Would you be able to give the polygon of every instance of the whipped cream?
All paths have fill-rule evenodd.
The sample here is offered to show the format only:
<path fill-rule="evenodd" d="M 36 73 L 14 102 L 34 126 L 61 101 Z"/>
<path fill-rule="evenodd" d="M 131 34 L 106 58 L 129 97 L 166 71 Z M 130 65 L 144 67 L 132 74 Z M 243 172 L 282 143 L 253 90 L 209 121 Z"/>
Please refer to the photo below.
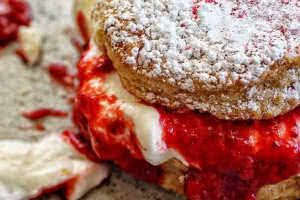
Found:
<path fill-rule="evenodd" d="M 89 190 L 102 182 L 108 175 L 108 168 L 104 165 L 91 162 L 78 152 L 59 135 L 57 134 L 51 134 L 35 142 L 31 142 L 27 141 L 14 139 L 0 140 L 0 199 L 19 200 L 30 199 L 41 195 L 42 191 L 67 182 L 72 179 L 72 184 L 66 184 L 66 200 L 76 200 L 83 196 Z"/>
<path fill-rule="evenodd" d="M 168 148 L 162 138 L 162 128 L 160 124 L 160 116 L 158 112 L 154 107 L 146 105 L 142 103 L 135 97 L 125 90 L 121 83 L 118 73 L 114 72 L 107 76 L 102 86 L 108 95 L 113 95 L 117 97 L 117 104 L 119 104 L 121 111 L 123 111 L 125 117 L 131 120 L 134 124 L 134 129 L 138 140 L 142 147 L 141 149 L 144 157 L 147 161 L 153 165 L 158 165 L 163 163 L 173 158 L 180 160 L 187 165 L 188 165 L 186 161 L 181 157 L 179 153 L 172 149 Z"/>
<path fill-rule="evenodd" d="M 104 92 L 109 96 L 113 96 L 117 97 L 117 101 L 113 104 L 106 102 L 99 102 L 108 112 L 103 113 L 108 116 L 112 113 L 109 112 L 110 108 L 119 107 L 122 112 L 127 119 L 132 121 L 134 125 L 134 131 L 137 137 L 139 144 L 141 144 L 141 150 L 146 161 L 153 165 L 159 165 L 173 158 L 175 158 L 181 161 L 186 165 L 189 165 L 180 154 L 173 149 L 168 148 L 162 138 L 163 131 L 160 122 L 160 116 L 157 110 L 153 107 L 142 103 L 134 96 L 129 93 L 122 85 L 119 76 L 115 70 L 106 76 L 104 80 L 97 78 L 89 80 L 89 84 L 92 88 L 96 90 L 100 90 Z M 86 54 L 84 59 L 93 59 L 94 56 L 102 55 L 102 52 L 96 46 L 92 41 L 90 45 L 90 51 Z M 102 128 L 98 127 L 100 129 Z"/>

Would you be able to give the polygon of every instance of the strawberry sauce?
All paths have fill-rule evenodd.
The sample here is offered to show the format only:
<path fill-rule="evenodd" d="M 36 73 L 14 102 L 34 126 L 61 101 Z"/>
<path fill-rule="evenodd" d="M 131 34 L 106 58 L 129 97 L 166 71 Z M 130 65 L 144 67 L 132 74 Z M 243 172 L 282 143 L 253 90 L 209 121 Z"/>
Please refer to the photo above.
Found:
<path fill-rule="evenodd" d="M 50 116 L 59 117 L 67 117 L 68 115 L 68 113 L 63 111 L 51 109 L 49 108 L 42 108 L 31 111 L 23 112 L 22 115 L 26 118 L 32 120 L 36 120 Z"/>
<path fill-rule="evenodd" d="M 164 133 L 164 139 L 168 147 L 177 150 L 186 160 L 190 164 L 191 168 L 186 177 L 185 183 L 186 195 L 193 200 L 227 199 L 242 200 L 254 199 L 255 195 L 259 188 L 267 184 L 274 184 L 300 172 L 299 136 L 300 116 L 300 108 L 297 109 L 290 113 L 271 120 L 249 121 L 226 121 L 217 119 L 209 114 L 189 113 L 181 114 L 168 112 L 161 108 L 157 108 L 160 114 L 161 125 Z"/>
<path fill-rule="evenodd" d="M 189 164 L 189 169 L 185 176 L 185 195 L 192 200 L 255 200 L 255 195 L 262 186 L 276 183 L 300 172 L 299 134 L 300 122 L 300 107 L 289 113 L 271 120 L 250 121 L 230 121 L 220 120 L 208 114 L 202 114 L 194 112 L 173 113 L 161 107 L 155 106 L 160 115 L 160 121 L 163 132 L 163 139 L 169 148 L 173 149 L 180 153 Z M 104 56 L 90 58 L 85 52 L 78 65 L 80 84 L 74 110 L 74 120 L 85 138 L 90 141 L 92 147 L 101 160 L 112 160 L 125 171 L 133 174 L 139 178 L 154 183 L 159 183 L 163 175 L 162 169 L 158 166 L 152 166 L 144 160 L 141 150 L 141 146 L 135 135 L 133 122 L 126 120 L 117 103 L 118 99 L 114 96 L 110 96 L 101 90 L 101 84 L 113 69 L 111 62 Z M 108 108 L 100 103 L 106 103 L 113 105 Z"/>
<path fill-rule="evenodd" d="M 75 83 L 74 83 L 76 75 L 70 73 L 67 66 L 63 64 L 59 63 L 51 63 L 47 68 L 50 75 L 52 79 L 56 81 L 62 85 L 66 87 L 70 87 L 71 88 L 75 87 Z"/>
<path fill-rule="evenodd" d="M 76 17 L 77 23 L 77 25 L 79 29 L 79 31 L 81 35 L 84 40 L 84 41 L 87 45 L 90 39 L 90 36 L 88 28 L 88 24 L 85 16 L 83 12 L 81 11 L 79 12 L 78 13 Z"/>
<path fill-rule="evenodd" d="M 30 23 L 32 19 L 32 13 L 28 3 L 25 2 L 21 0 L 0 0 L 0 48 L 5 46 L 10 42 L 16 39 L 17 39 L 17 34 L 20 26 L 25 25 L 23 26 L 28 26 Z"/>
<path fill-rule="evenodd" d="M 77 94 L 77 100 L 74 106 L 74 114 L 73 116 L 75 124 L 77 124 L 85 138 L 89 139 L 94 150 L 101 160 L 112 160 L 125 171 L 134 175 L 138 178 L 153 183 L 158 183 L 162 174 L 160 167 L 154 167 L 145 161 L 141 152 L 139 143 L 134 132 L 134 124 L 130 121 L 125 119 L 121 110 L 117 105 L 113 108 L 107 109 L 98 102 L 106 102 L 110 104 L 115 104 L 117 100 L 115 96 L 109 96 L 102 92 L 100 88 L 92 88 L 89 82 L 95 78 L 103 80 L 113 69 L 110 61 L 105 57 L 101 56 L 90 59 L 86 59 L 84 54 L 78 65 L 80 83 L 80 87 Z M 109 112 L 109 116 L 106 114 Z"/>

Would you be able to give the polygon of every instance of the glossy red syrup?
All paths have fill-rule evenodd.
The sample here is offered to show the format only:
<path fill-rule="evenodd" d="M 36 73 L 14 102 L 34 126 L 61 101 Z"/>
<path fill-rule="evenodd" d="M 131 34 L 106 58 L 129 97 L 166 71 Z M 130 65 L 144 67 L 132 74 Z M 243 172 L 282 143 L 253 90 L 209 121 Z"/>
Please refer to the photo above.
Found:
<path fill-rule="evenodd" d="M 193 200 L 216 200 L 220 199 L 237 200 L 243 200 L 254 199 L 256 193 L 260 187 L 269 184 L 274 184 L 300 172 L 299 135 L 300 121 L 300 110 L 299 108 L 283 116 L 271 120 L 249 121 L 226 121 L 220 120 L 208 114 L 201 114 L 192 112 L 183 114 L 176 114 L 166 111 L 161 108 L 157 108 L 160 114 L 161 125 L 164 133 L 163 137 L 168 147 L 177 150 L 185 159 L 189 163 L 191 168 L 186 177 L 185 187 L 187 196 Z"/>
<path fill-rule="evenodd" d="M 50 116 L 59 117 L 67 117 L 68 115 L 68 113 L 63 111 L 51 109 L 49 108 L 42 108 L 31 111 L 23 112 L 22 115 L 26 118 L 32 120 L 36 120 Z"/>
<path fill-rule="evenodd" d="M 75 48 L 76 48 L 80 55 L 82 55 L 87 48 L 88 48 L 88 44 L 90 40 L 90 33 L 89 33 L 87 21 L 85 16 L 83 12 L 81 11 L 79 11 L 76 17 L 77 26 L 79 30 L 81 37 L 72 37 L 72 42 Z M 82 40 L 83 38 L 83 42 Z"/>
<path fill-rule="evenodd" d="M 62 85 L 66 87 L 71 87 L 71 88 L 75 87 L 75 83 L 74 83 L 76 75 L 70 73 L 67 66 L 63 64 L 59 63 L 53 63 L 47 68 L 50 75 L 52 79 L 56 81 Z"/>
<path fill-rule="evenodd" d="M 31 10 L 28 4 L 22 0 L 0 0 L 0 48 L 3 47 L 13 40 L 17 39 L 17 36 L 19 28 L 21 25 L 27 26 L 29 25 L 32 19 L 32 15 Z"/>
<path fill-rule="evenodd" d="M 85 16 L 83 12 L 81 11 L 79 11 L 76 18 L 77 22 L 77 25 L 79 29 L 79 31 L 86 44 L 88 44 L 90 39 L 90 35 L 89 33 L 87 21 Z"/>
<path fill-rule="evenodd" d="M 93 148 L 96 153 L 101 160 L 112 160 L 124 170 L 143 180 L 154 183 L 158 183 L 161 176 L 162 175 L 160 167 L 154 167 L 145 161 L 141 152 L 139 143 L 134 132 L 134 124 L 123 116 L 122 112 L 116 103 L 117 99 L 115 96 L 109 96 L 99 88 L 92 88 L 90 81 L 94 79 L 98 79 L 100 84 L 113 69 L 110 61 L 105 57 L 101 56 L 88 59 L 86 58 L 86 54 L 84 54 L 78 65 L 80 83 L 76 103 L 74 107 L 74 122 L 77 124 L 85 138 L 89 138 Z M 110 104 L 116 104 L 116 106 L 108 109 L 100 104 L 100 102 L 106 102 Z"/>

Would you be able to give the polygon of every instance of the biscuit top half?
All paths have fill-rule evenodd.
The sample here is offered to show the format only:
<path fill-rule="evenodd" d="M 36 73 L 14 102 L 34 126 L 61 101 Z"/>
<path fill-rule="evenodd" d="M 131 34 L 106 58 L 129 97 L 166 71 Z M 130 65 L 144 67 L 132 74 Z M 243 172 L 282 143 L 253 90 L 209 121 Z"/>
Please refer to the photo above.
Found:
<path fill-rule="evenodd" d="M 92 15 L 96 39 L 99 45 L 105 48 L 115 67 L 119 73 L 124 87 L 137 96 L 150 103 L 158 103 L 172 109 L 181 110 L 186 108 L 203 112 L 209 112 L 221 119 L 268 119 L 287 112 L 300 104 L 300 0 L 100 0 L 93 10 Z"/>

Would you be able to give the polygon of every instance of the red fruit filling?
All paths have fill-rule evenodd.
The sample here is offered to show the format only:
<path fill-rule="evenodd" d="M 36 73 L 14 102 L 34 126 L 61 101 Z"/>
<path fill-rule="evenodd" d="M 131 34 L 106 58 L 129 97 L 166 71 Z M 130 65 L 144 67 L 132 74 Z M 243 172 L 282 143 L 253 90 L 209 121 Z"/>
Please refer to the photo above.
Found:
<path fill-rule="evenodd" d="M 140 145 L 133 130 L 134 126 L 132 122 L 125 119 L 122 112 L 118 107 L 107 110 L 104 106 L 103 106 L 98 102 L 107 102 L 111 104 L 115 103 L 116 97 L 107 95 L 100 90 L 96 92 L 88 82 L 95 77 L 102 79 L 106 77 L 104 76 L 113 70 L 111 63 L 106 57 L 99 57 L 87 60 L 86 60 L 84 55 L 78 65 L 80 84 L 76 103 L 74 107 L 74 113 L 73 117 L 75 124 L 77 124 L 85 138 L 89 139 L 94 150 L 101 160 L 112 160 L 125 171 L 135 175 L 137 178 L 154 183 L 158 183 L 161 176 L 162 175 L 160 167 L 154 167 L 144 160 L 140 149 Z M 108 118 L 107 112 L 110 113 Z"/>
<path fill-rule="evenodd" d="M 20 26 L 24 25 L 27 26 L 29 25 L 32 19 L 32 14 L 29 5 L 25 2 L 21 0 L 0 0 L 0 48 L 2 45 L 2 47 L 6 45 L 17 38 L 18 31 Z"/>
<path fill-rule="evenodd" d="M 156 107 L 160 115 L 160 121 L 163 132 L 163 138 L 169 148 L 174 149 L 182 155 L 189 164 L 189 169 L 185 177 L 185 193 L 191 200 L 246 200 L 255 199 L 255 195 L 259 188 L 267 184 L 276 183 L 300 172 L 299 138 L 300 118 L 300 107 L 289 113 L 271 120 L 250 121 L 230 121 L 220 120 L 208 114 L 203 114 L 192 112 L 182 114 L 170 112 L 161 107 Z M 152 182 L 158 183 L 163 174 L 160 167 L 152 166 L 145 161 L 141 152 L 141 147 L 135 135 L 133 122 L 126 120 L 118 106 L 113 106 L 108 109 L 99 102 L 105 102 L 113 105 L 118 99 L 114 96 L 109 96 L 98 87 L 92 87 L 90 81 L 95 79 L 102 80 L 113 70 L 111 63 L 106 57 L 88 58 L 84 55 L 78 65 L 80 86 L 74 111 L 74 121 L 80 128 L 84 136 L 89 139 L 95 152 L 102 160 L 112 160 L 124 170 L 133 174 L 139 178 Z"/>
<path fill-rule="evenodd" d="M 208 114 L 201 114 L 193 112 L 182 114 L 168 112 L 161 108 L 158 108 L 160 115 L 161 124 L 164 131 L 164 139 L 168 147 L 178 151 L 194 169 L 190 170 L 186 178 L 186 192 L 188 197 L 195 200 L 206 199 L 237 199 L 246 200 L 255 195 L 259 188 L 267 184 L 274 184 L 300 172 L 299 136 L 298 136 L 300 125 L 300 109 L 298 108 L 287 114 L 271 120 L 249 121 L 228 121 L 220 120 Z"/>

